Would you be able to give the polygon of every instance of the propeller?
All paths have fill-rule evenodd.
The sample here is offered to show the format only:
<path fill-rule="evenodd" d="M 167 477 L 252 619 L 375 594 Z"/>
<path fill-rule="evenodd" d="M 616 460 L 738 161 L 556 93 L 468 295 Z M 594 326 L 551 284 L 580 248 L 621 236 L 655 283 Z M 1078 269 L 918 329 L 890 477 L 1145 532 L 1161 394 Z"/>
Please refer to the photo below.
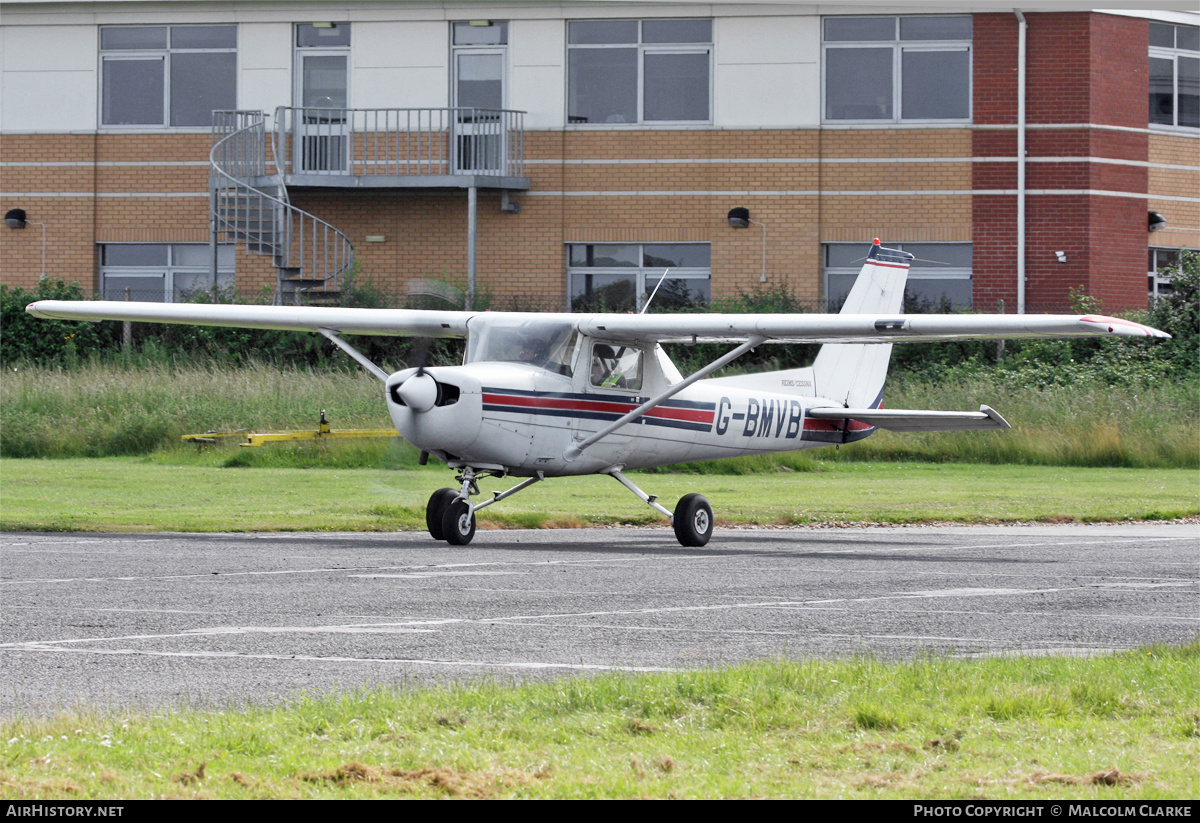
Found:
<path fill-rule="evenodd" d="M 431 338 L 420 338 L 414 345 L 416 372 L 393 390 L 396 397 L 414 412 L 419 413 L 427 411 L 436 404 L 439 392 L 438 384 L 425 368 L 432 342 Z"/>

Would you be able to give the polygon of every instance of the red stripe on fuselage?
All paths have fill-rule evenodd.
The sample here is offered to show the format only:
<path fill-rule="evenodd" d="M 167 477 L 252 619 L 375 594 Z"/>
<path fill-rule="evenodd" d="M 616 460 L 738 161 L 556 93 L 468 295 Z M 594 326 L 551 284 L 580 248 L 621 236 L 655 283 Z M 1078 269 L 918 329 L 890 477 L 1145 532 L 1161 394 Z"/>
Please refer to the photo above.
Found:
<path fill-rule="evenodd" d="M 526 410 L 549 409 L 614 414 L 623 415 L 636 408 L 636 404 L 618 401 L 589 401 L 564 398 L 523 396 L 483 393 L 484 404 L 511 406 L 514 413 Z M 665 407 L 660 406 L 646 412 L 644 416 L 659 418 L 704 423 L 712 423 L 715 411 L 709 410 Z"/>

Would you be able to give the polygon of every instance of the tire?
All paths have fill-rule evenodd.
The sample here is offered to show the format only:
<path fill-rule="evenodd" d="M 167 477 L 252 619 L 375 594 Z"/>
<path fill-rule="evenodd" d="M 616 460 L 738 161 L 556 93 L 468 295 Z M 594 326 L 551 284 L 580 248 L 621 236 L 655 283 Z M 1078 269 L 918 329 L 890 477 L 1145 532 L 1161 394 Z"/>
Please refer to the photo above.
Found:
<path fill-rule="evenodd" d="M 672 521 L 674 532 L 680 544 L 686 547 L 700 547 L 706 545 L 711 537 L 714 525 L 713 512 L 711 506 L 705 497 L 694 493 L 690 493 L 681 498 L 675 509 Z"/>
<path fill-rule="evenodd" d="M 450 488 L 443 488 L 434 492 L 429 499 L 426 510 L 426 523 L 429 534 L 436 540 L 445 540 L 442 525 L 442 519 L 446 508 L 457 494 L 457 490 Z"/>
<path fill-rule="evenodd" d="M 476 531 L 476 521 L 474 513 L 470 511 L 469 503 L 465 500 L 456 498 L 447 505 L 442 516 L 442 530 L 444 539 L 452 545 L 466 545 L 470 543 Z"/>

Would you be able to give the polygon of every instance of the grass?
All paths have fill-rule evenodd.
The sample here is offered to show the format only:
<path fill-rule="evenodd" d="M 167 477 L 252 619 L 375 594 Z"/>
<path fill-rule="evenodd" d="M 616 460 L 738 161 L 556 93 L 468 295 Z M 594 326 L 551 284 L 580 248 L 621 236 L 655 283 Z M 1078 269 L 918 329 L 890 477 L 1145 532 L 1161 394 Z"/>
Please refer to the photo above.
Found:
<path fill-rule="evenodd" d="M 0 530 L 177 531 L 423 530 L 425 503 L 434 489 L 454 483 L 452 473 L 442 467 L 348 469 L 338 453 L 344 448 L 359 454 L 361 443 L 287 446 L 295 452 L 285 462 L 305 461 L 314 468 L 228 468 L 228 461 L 273 460 L 271 448 L 182 451 L 145 457 L 47 460 L 0 459 Z M 701 490 L 713 503 L 718 524 L 800 524 L 834 522 L 918 523 L 929 522 L 1119 521 L 1169 519 L 1200 514 L 1200 492 L 1195 471 L 1184 469 L 1134 469 L 884 462 L 878 463 L 806 460 L 806 470 L 736 475 L 642 474 L 638 483 L 670 507 L 685 493 Z M 593 476 L 549 480 L 479 513 L 480 528 L 531 528 L 621 524 L 666 526 L 666 521 L 608 477 Z M 403 464 L 410 459 L 403 445 L 380 445 L 385 459 Z M 483 495 L 512 486 L 516 479 L 482 481 Z"/>
<path fill-rule="evenodd" d="M 0 794 L 9 799 L 155 798 L 691 798 L 708 797 L 969 799 L 1030 800 L 1061 798 L 1104 800 L 1193 798 L 1197 795 L 1200 745 L 1200 646 L 1196 642 L 1086 659 L 1010 657 L 968 660 L 933 658 L 893 664 L 870 659 L 754 663 L 717 670 L 508 684 L 492 681 L 439 688 L 379 690 L 324 697 L 300 697 L 287 705 L 208 712 L 194 710 L 106 715 L 68 712 L 47 720 L 19 719 L 0 722 Z"/>
<path fill-rule="evenodd" d="M 0 456 L 61 458 L 130 455 L 175 448 L 181 434 L 209 431 L 315 429 L 321 409 L 326 409 L 334 429 L 390 427 L 378 381 L 360 371 L 313 370 L 258 364 L 239 367 L 91 364 L 72 370 L 8 366 L 0 375 Z M 983 376 L 941 384 L 895 377 L 884 392 L 887 408 L 976 409 L 982 402 L 997 408 L 1015 427 L 1009 432 L 964 432 L 912 435 L 881 432 L 854 447 L 828 453 L 830 459 L 1161 468 L 1200 468 L 1200 389 L 1195 380 L 1139 386 L 1112 386 L 1094 381 L 1041 389 Z M 806 456 L 786 454 L 696 467 L 699 471 L 743 473 L 805 466 Z"/>

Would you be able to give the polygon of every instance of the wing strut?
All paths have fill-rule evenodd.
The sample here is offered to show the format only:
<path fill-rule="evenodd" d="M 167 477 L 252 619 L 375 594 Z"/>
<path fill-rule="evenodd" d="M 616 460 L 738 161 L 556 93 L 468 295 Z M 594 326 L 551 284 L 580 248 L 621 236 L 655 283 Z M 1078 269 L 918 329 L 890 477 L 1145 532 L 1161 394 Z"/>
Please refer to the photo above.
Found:
<path fill-rule="evenodd" d="M 348 343 L 339 337 L 336 331 L 326 328 L 318 328 L 317 331 L 328 339 L 350 356 L 377 378 L 386 383 L 389 375 Z"/>
<path fill-rule="evenodd" d="M 564 460 L 571 462 L 578 458 L 584 450 L 628 423 L 638 418 L 689 386 L 720 368 L 766 340 L 764 336 L 752 335 L 747 341 L 658 395 L 652 398 L 585 439 L 574 443 L 564 451 Z"/>

